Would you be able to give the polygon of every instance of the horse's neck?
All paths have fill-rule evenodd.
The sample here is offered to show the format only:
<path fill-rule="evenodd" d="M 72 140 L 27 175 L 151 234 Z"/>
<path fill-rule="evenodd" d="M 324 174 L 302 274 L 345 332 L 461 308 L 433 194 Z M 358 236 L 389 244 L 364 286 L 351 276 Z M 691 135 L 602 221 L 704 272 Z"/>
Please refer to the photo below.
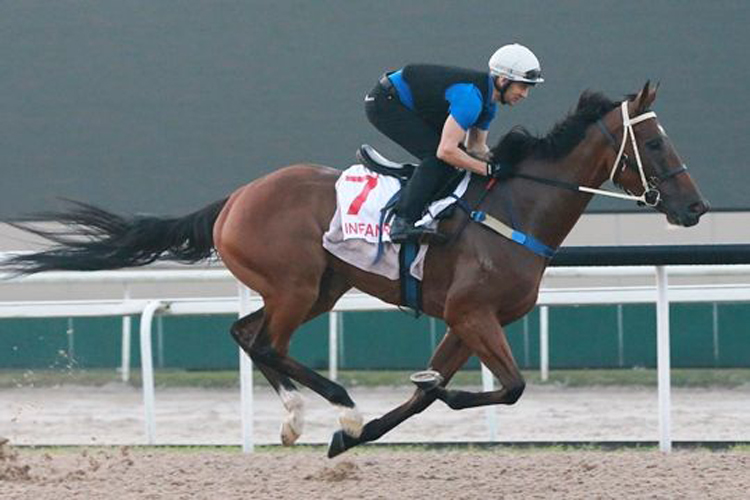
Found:
<path fill-rule="evenodd" d="M 494 197 L 493 204 L 505 213 L 504 207 L 512 206 L 518 229 L 535 237 L 551 247 L 559 247 L 578 221 L 593 195 L 538 183 L 525 179 L 515 179 L 499 190 L 499 196 Z M 598 187 L 603 183 L 601 165 L 603 153 L 602 146 L 584 141 L 580 145 L 564 158 L 556 162 L 531 162 L 520 165 L 520 171 L 527 174 L 583 186 Z M 510 206 L 503 198 L 508 196 L 512 201 Z"/>

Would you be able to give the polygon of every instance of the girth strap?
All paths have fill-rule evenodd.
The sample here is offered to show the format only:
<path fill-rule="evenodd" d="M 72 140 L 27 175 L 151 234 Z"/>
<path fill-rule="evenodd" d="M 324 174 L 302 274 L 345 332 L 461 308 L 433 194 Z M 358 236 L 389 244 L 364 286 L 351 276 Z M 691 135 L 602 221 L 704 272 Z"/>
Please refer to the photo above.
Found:
<path fill-rule="evenodd" d="M 422 309 L 422 283 L 410 274 L 411 267 L 419 252 L 420 244 L 413 242 L 406 242 L 401 245 L 399 253 L 399 265 L 401 300 L 401 304 L 411 309 L 415 317 L 420 317 Z"/>

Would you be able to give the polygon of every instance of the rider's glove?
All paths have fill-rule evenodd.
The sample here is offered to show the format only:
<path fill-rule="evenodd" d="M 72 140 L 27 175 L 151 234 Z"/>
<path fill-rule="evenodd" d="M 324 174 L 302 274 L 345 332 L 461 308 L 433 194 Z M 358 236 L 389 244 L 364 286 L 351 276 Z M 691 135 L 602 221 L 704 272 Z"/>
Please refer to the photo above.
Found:
<path fill-rule="evenodd" d="M 499 162 L 489 162 L 485 165 L 487 166 L 486 175 L 493 178 L 501 179 L 510 177 L 512 173 L 512 169 L 507 165 L 503 164 Z"/>

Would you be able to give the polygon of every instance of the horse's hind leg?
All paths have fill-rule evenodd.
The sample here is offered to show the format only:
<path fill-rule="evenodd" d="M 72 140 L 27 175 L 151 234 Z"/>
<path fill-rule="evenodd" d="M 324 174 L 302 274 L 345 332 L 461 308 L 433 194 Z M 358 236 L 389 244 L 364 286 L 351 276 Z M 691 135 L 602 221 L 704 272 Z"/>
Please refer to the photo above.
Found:
<path fill-rule="evenodd" d="M 319 289 L 318 297 L 305 320 L 308 321 L 324 313 L 331 311 L 336 303 L 352 286 L 344 277 L 334 272 L 331 268 L 327 268 L 323 275 Z M 340 425 L 345 432 L 350 435 L 358 435 L 361 431 L 363 420 L 362 416 L 355 406 L 350 407 L 338 404 L 336 402 L 329 400 L 332 404 L 338 408 Z"/>
<path fill-rule="evenodd" d="M 343 280 L 328 269 L 328 255 L 321 244 L 323 234 L 335 209 L 335 182 L 338 175 L 335 170 L 301 166 L 284 170 L 253 182 L 232 195 L 214 224 L 213 240 L 217 252 L 226 266 L 238 280 L 259 293 L 264 299 L 263 325 L 252 338 L 241 335 L 236 337 L 240 345 L 256 364 L 297 381 L 321 395 L 329 401 L 352 410 L 354 404 L 345 389 L 288 357 L 289 342 L 296 328 L 312 316 L 321 300 L 326 301 L 326 278 L 338 284 Z M 362 426 L 355 426 L 349 432 L 358 434 Z M 348 286 L 333 287 L 343 292 Z"/>
<path fill-rule="evenodd" d="M 280 286 L 272 293 L 267 293 L 264 298 L 265 304 L 263 326 L 251 338 L 246 335 L 235 335 L 235 339 L 257 365 L 266 367 L 281 375 L 288 377 L 306 386 L 340 408 L 340 420 L 342 427 L 348 434 L 356 436 L 361 432 L 362 418 L 352 400 L 344 388 L 288 356 L 289 343 L 293 332 L 304 322 L 332 308 L 336 301 L 351 286 L 327 269 L 323 274 L 319 283 L 314 287 L 305 284 Z"/>
<path fill-rule="evenodd" d="M 361 432 L 361 419 L 353 401 L 342 386 L 326 378 L 287 355 L 290 334 L 304 321 L 308 314 L 307 307 L 304 311 L 300 306 L 299 295 L 292 293 L 284 296 L 283 301 L 277 302 L 267 301 L 267 324 L 250 348 L 249 353 L 252 359 L 258 363 L 264 364 L 293 379 L 317 393 L 333 404 L 341 408 L 342 414 L 340 418 L 343 428 L 348 434 L 356 436 Z"/>
<path fill-rule="evenodd" d="M 438 397 L 438 393 L 434 389 L 425 391 L 419 387 L 408 401 L 379 418 L 370 421 L 363 427 L 361 435 L 357 437 L 348 436 L 340 431 L 335 432 L 328 448 L 328 457 L 332 458 L 357 445 L 367 442 L 375 441 L 410 417 L 421 412 L 432 404 Z M 439 388 L 443 389 L 454 375 L 465 363 L 469 359 L 471 352 L 458 337 L 452 334 L 449 330 L 439 345 L 429 363 L 430 369 L 437 371 L 442 377 Z"/>
<path fill-rule="evenodd" d="M 282 425 L 280 434 L 282 443 L 287 446 L 292 445 L 303 432 L 304 422 L 304 402 L 298 390 L 291 380 L 274 369 L 262 363 L 256 363 L 255 365 L 269 382 L 281 399 L 288 413 Z M 264 307 L 240 319 L 233 324 L 230 331 L 236 342 L 242 346 L 252 346 L 263 327 L 264 319 Z"/>

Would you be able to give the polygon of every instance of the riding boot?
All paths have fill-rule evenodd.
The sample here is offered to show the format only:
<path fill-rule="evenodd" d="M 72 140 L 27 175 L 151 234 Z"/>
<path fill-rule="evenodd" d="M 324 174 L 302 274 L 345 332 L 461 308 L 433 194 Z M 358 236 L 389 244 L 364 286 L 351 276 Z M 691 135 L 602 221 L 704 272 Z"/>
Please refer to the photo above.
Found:
<path fill-rule="evenodd" d="M 420 220 L 426 206 L 432 199 L 449 181 L 456 170 L 451 166 L 435 157 L 429 157 L 422 161 L 418 166 L 402 191 L 399 199 L 394 210 L 395 217 L 391 225 L 390 232 L 391 241 L 395 243 L 402 243 L 406 241 L 417 241 L 424 236 L 433 237 L 439 237 L 439 232 L 434 229 L 423 227 L 415 227 L 414 223 Z"/>

